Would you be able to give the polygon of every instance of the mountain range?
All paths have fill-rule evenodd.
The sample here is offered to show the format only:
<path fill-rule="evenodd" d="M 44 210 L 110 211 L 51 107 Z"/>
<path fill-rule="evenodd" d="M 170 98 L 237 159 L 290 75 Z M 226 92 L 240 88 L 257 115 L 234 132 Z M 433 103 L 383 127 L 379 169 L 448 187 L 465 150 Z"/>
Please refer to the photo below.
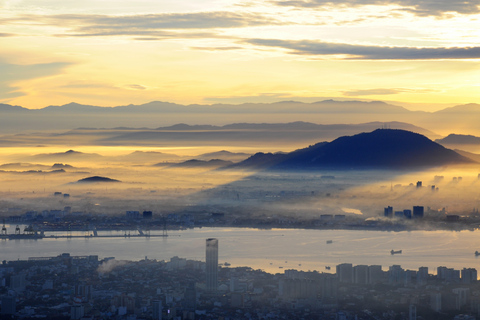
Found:
<path fill-rule="evenodd" d="M 412 111 L 400 106 L 379 101 L 345 101 L 325 100 L 312 103 L 305 103 L 293 101 L 287 101 L 272 103 L 247 103 L 238 105 L 226 104 L 200 105 L 196 104 L 186 105 L 157 101 L 139 105 L 129 105 L 113 107 L 103 107 L 71 103 L 60 106 L 50 106 L 40 109 L 29 109 L 19 106 L 0 104 L 0 133 L 15 133 L 36 130 L 65 130 L 82 127 L 108 128 L 123 127 L 149 127 L 168 126 L 178 122 L 193 123 L 207 123 L 211 125 L 216 125 L 235 122 L 245 122 L 256 123 L 260 122 L 277 123 L 308 120 L 312 122 L 327 124 L 344 123 L 357 123 L 377 121 L 384 122 L 396 121 L 411 123 L 443 134 L 447 124 L 449 128 L 460 128 L 471 131 L 462 133 L 471 133 L 475 134 L 480 131 L 475 121 L 480 113 L 480 104 L 469 104 L 450 107 L 436 112 Z"/>

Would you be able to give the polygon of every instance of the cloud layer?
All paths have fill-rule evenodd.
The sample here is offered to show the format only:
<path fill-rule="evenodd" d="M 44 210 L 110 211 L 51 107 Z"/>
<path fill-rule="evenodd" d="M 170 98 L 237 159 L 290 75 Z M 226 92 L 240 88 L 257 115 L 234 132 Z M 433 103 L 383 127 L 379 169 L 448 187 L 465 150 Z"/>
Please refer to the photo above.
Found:
<path fill-rule="evenodd" d="M 382 6 L 399 6 L 401 10 L 408 11 L 420 16 L 441 16 L 447 13 L 470 14 L 475 14 L 480 12 L 480 0 L 468 0 L 464 1 L 458 0 L 379 0 L 342 0 L 338 1 L 324 0 L 281 0 L 272 2 L 281 6 L 288 6 L 308 8 L 335 7 L 356 7 L 369 5 Z"/>
<path fill-rule="evenodd" d="M 461 48 L 457 47 L 449 48 L 428 48 L 406 47 L 388 47 L 376 46 L 356 45 L 305 40 L 301 41 L 295 41 L 268 39 L 249 39 L 244 42 L 258 46 L 264 46 L 281 48 L 289 50 L 290 53 L 301 55 L 337 55 L 344 59 L 389 60 L 420 60 L 443 59 L 476 59 L 480 58 L 480 47 L 469 47 Z"/>

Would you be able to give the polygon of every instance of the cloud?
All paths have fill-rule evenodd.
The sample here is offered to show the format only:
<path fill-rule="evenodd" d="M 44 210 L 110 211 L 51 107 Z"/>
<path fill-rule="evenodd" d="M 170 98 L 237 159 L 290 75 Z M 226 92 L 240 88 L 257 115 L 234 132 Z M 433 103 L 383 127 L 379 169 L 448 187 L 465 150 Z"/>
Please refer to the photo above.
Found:
<path fill-rule="evenodd" d="M 191 47 L 189 48 L 197 50 L 214 51 L 223 51 L 236 50 L 243 49 L 243 47 L 237 46 L 225 46 L 221 47 Z"/>
<path fill-rule="evenodd" d="M 137 90 L 145 90 L 148 88 L 142 85 L 135 84 L 131 84 L 129 85 L 124 86 L 128 89 Z"/>
<path fill-rule="evenodd" d="M 7 63 L 0 60 L 0 101 L 26 95 L 19 87 L 14 85 L 18 81 L 45 77 L 61 73 L 63 69 L 70 65 L 70 63 L 60 62 L 40 64 L 20 65 Z"/>
<path fill-rule="evenodd" d="M 355 90 L 342 92 L 344 96 L 358 96 L 381 95 L 386 95 L 397 94 L 406 92 L 415 93 L 431 93 L 436 92 L 436 90 L 428 89 L 424 89 L 418 88 L 420 89 L 398 88 L 377 88 L 377 89 Z"/>
<path fill-rule="evenodd" d="M 446 59 L 480 59 L 480 47 L 453 47 L 449 48 L 443 47 L 426 48 L 408 47 L 387 47 L 377 46 L 355 45 L 339 43 L 330 43 L 326 42 L 305 40 L 301 41 L 268 39 L 250 39 L 243 41 L 253 45 L 283 48 L 289 50 L 291 54 L 306 55 L 336 55 L 343 59 L 374 60 L 423 60 Z"/>
<path fill-rule="evenodd" d="M 403 7 L 399 10 L 409 11 L 418 16 L 442 16 L 448 13 L 469 14 L 476 14 L 480 12 L 480 0 L 403 0 L 341 0 L 337 1 L 327 0 L 280 0 L 278 1 L 271 1 L 277 5 L 308 8 L 347 7 L 356 7 L 369 5 L 382 6 L 393 5 Z"/>
<path fill-rule="evenodd" d="M 250 13 L 221 12 L 174 13 L 111 16 L 107 15 L 70 14 L 48 15 L 26 15 L 2 20 L 3 23 L 31 23 L 35 25 L 55 26 L 67 29 L 66 33 L 56 35 L 60 36 L 145 36 L 148 38 L 140 40 L 149 40 L 161 38 L 184 37 L 216 37 L 216 32 L 192 34 L 189 30 L 204 29 L 216 29 L 235 28 L 282 24 L 278 21 L 260 14 Z"/>
<path fill-rule="evenodd" d="M 407 90 L 397 89 L 384 89 L 380 88 L 378 89 L 357 90 L 351 91 L 345 91 L 342 93 L 346 96 L 359 96 L 378 95 L 385 95 L 396 94 L 401 93 L 406 91 Z"/>

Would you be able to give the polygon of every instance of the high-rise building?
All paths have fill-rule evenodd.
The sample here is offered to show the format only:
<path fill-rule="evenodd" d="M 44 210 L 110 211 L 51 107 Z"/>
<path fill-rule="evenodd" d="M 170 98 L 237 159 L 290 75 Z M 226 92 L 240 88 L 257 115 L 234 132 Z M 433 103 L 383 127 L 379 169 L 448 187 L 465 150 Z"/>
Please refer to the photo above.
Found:
<path fill-rule="evenodd" d="M 217 275 L 218 277 L 218 239 L 214 238 L 206 239 L 206 289 L 211 292 L 216 292 L 218 285 Z"/>
<path fill-rule="evenodd" d="M 154 300 L 152 304 L 152 313 L 153 319 L 158 320 L 162 320 L 162 309 L 163 311 L 162 301 L 158 300 Z"/>
<path fill-rule="evenodd" d="M 413 206 L 413 217 L 416 218 L 423 218 L 424 214 L 424 207 L 422 206 Z"/>
<path fill-rule="evenodd" d="M 354 278 L 354 283 L 359 284 L 368 284 L 368 266 L 366 265 L 357 265 L 353 267 L 353 271 L 354 275 L 353 280 Z"/>
<path fill-rule="evenodd" d="M 393 207 L 389 206 L 387 207 L 385 207 L 384 210 L 384 216 L 387 217 L 392 217 L 393 215 Z"/>
<path fill-rule="evenodd" d="M 381 266 L 379 265 L 372 265 L 368 267 L 368 283 L 371 284 L 375 284 L 383 282 L 384 274 L 384 273 Z"/>
<path fill-rule="evenodd" d="M 463 268 L 463 270 L 461 272 L 461 279 L 463 283 L 467 283 L 467 284 L 478 281 L 477 280 L 477 273 L 476 269 L 472 268 Z"/>
<path fill-rule="evenodd" d="M 425 285 L 427 284 L 428 276 L 428 267 L 420 267 L 417 273 L 417 284 L 421 285 Z"/>
<path fill-rule="evenodd" d="M 336 273 L 338 277 L 338 281 L 341 283 L 352 283 L 353 281 L 353 265 L 350 263 L 344 263 L 336 266 Z"/>

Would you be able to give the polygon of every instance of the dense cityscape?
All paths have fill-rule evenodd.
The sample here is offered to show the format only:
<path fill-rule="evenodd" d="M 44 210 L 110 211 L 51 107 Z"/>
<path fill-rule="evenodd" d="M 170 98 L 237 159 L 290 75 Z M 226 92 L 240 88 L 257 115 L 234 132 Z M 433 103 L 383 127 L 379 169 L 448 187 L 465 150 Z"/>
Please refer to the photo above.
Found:
<path fill-rule="evenodd" d="M 290 269 L 274 274 L 248 267 L 230 267 L 228 263 L 218 264 L 219 239 L 209 238 L 206 242 L 205 261 L 190 260 L 176 256 L 167 261 L 152 260 L 147 257 L 140 261 L 117 260 L 113 257 L 100 258 L 96 255 L 84 256 L 73 256 L 68 253 L 53 257 L 31 257 L 26 260 L 4 261 L 0 267 L 1 319 L 8 319 L 179 319 L 417 319 L 476 319 L 480 312 L 480 286 L 477 280 L 477 270 L 472 268 L 455 269 L 440 265 L 435 271 L 422 266 L 415 270 L 405 270 L 399 265 L 391 265 L 386 271 L 379 265 L 355 265 L 344 263 L 337 265 L 335 272 L 301 271 Z"/>

